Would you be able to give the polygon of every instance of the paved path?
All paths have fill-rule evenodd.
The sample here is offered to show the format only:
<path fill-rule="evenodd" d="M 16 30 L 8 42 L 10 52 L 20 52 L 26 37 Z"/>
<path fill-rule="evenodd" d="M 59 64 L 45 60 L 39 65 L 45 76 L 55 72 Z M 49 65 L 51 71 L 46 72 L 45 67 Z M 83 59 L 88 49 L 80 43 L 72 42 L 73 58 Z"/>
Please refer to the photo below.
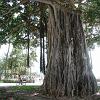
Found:
<path fill-rule="evenodd" d="M 18 83 L 0 83 L 0 87 L 4 87 L 13 86 L 23 86 Z M 38 86 L 42 85 L 42 82 L 37 82 L 35 83 L 23 83 L 23 85 L 30 86 L 37 86 L 38 84 Z M 100 86 L 100 82 L 98 82 L 98 86 Z"/>
<path fill-rule="evenodd" d="M 37 86 L 38 85 L 39 86 L 43 84 L 41 83 L 23 83 L 23 85 L 20 85 L 19 83 L 0 83 L 0 87 L 4 87 L 15 86 L 23 86 L 24 85 L 29 86 Z"/>

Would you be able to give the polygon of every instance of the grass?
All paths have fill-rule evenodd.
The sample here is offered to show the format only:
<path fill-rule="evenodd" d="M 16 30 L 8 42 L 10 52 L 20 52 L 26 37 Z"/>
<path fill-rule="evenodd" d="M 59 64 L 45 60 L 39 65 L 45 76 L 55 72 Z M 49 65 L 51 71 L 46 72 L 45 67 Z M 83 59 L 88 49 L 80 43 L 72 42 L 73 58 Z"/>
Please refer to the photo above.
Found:
<path fill-rule="evenodd" d="M 39 86 L 14 86 L 10 88 L 10 91 L 14 92 L 19 91 L 24 91 L 33 92 L 31 91 L 35 92 L 38 92 L 39 90 Z"/>
<path fill-rule="evenodd" d="M 39 90 L 40 86 L 11 86 L 13 87 L 4 88 L 4 87 L 0 89 L 0 100 L 2 99 L 3 100 L 11 100 L 9 99 L 8 99 L 10 95 L 12 95 L 10 96 L 14 99 L 12 100 L 28 100 L 28 96 L 26 95 L 33 93 L 39 93 Z M 9 95 L 9 96 L 8 97 L 8 95 Z"/>
<path fill-rule="evenodd" d="M 35 93 L 36 92 L 38 93 L 39 91 L 40 86 L 13 86 L 9 88 L 9 90 L 8 91 L 10 91 L 10 92 L 17 92 L 17 91 L 20 91 L 23 92 L 23 91 L 26 91 L 26 92 L 32 92 L 32 93 Z M 12 96 L 13 97 L 13 100 L 30 100 L 28 96 L 24 95 L 21 94 L 19 95 L 17 94 L 15 96 Z M 8 100 L 5 95 L 2 94 L 5 93 L 5 90 L 1 91 L 0 96 L 3 97 L 4 99 L 2 99 L 2 100 Z M 100 91 L 100 86 L 98 87 L 98 91 Z M 0 99 L 1 100 L 1 99 Z M 63 99 L 62 100 L 63 100 Z M 73 99 L 74 100 L 74 99 Z M 76 100 L 76 99 L 75 100 Z M 78 99 L 77 99 L 78 100 Z M 80 100 L 80 99 L 79 100 Z"/>
<path fill-rule="evenodd" d="M 14 80 L 2 79 L 4 80 L 0 80 L 0 83 L 16 83 L 18 81 Z"/>

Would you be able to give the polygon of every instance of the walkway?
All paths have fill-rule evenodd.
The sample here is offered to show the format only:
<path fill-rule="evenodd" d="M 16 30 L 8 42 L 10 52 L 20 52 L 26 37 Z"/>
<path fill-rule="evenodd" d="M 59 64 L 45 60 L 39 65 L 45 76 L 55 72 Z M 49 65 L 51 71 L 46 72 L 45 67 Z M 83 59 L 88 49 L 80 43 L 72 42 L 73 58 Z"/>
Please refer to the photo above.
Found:
<path fill-rule="evenodd" d="M 18 83 L 0 83 L 0 87 L 4 87 L 13 86 L 23 86 Z M 38 86 L 42 85 L 43 82 L 37 82 L 35 83 L 23 83 L 23 85 L 30 86 Z M 98 86 L 100 86 L 100 82 L 98 82 Z"/>
<path fill-rule="evenodd" d="M 29 86 L 38 86 L 42 85 L 42 82 L 38 83 L 23 83 L 23 85 L 20 85 L 19 83 L 0 83 L 0 87 L 4 87 L 15 86 L 23 86 L 24 85 Z"/>

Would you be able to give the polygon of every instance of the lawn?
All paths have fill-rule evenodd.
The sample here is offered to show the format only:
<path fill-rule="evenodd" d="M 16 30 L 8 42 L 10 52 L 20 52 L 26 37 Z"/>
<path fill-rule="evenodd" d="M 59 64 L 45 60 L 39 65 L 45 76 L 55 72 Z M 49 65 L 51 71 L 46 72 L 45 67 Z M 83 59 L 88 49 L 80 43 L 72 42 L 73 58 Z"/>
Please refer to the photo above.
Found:
<path fill-rule="evenodd" d="M 21 91 L 34 92 L 38 92 L 39 90 L 39 86 L 27 86 L 23 85 L 25 86 L 12 86 L 10 89 L 10 91 L 14 92 Z"/>
<path fill-rule="evenodd" d="M 28 95 L 36 93 L 39 93 L 39 88 L 41 87 L 37 86 L 14 86 L 10 87 L 0 87 L 0 100 L 2 99 L 3 100 L 7 100 L 5 99 L 10 100 L 7 98 L 12 97 L 14 98 L 14 100 L 21 100 L 21 97 L 22 98 L 26 98 L 27 96 Z M 28 99 L 23 99 L 26 100 Z M 19 99 L 19 98 L 20 98 L 20 99 Z"/>
<path fill-rule="evenodd" d="M 3 88 L 5 87 L 0 88 L 0 100 L 11 100 L 9 99 L 10 97 L 14 99 L 12 100 L 53 100 L 51 99 L 43 99 L 45 98 L 39 95 L 35 96 L 33 96 L 33 94 L 38 93 L 39 93 L 40 89 L 40 86 L 13 86 L 11 87 L 7 87 Z M 81 99 L 69 99 L 72 100 L 81 100 Z M 100 92 L 100 87 L 98 87 L 98 91 Z M 86 99 L 87 100 L 92 100 L 92 99 Z M 64 100 L 62 99 L 57 99 L 60 100 Z M 97 99 L 93 99 L 94 100 L 97 100 Z M 98 99 L 98 100 L 99 100 L 100 100 L 100 98 Z M 85 100 L 83 98 L 82 100 Z"/>

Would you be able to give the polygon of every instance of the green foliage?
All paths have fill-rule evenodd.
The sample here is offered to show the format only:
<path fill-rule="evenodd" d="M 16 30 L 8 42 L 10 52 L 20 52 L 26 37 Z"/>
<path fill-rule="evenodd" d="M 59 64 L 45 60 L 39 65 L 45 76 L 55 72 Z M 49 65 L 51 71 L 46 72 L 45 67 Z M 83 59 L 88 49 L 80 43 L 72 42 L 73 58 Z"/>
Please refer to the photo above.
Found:
<path fill-rule="evenodd" d="M 3 83 L 2 79 L 1 81 L 0 79 L 0 83 Z"/>
<path fill-rule="evenodd" d="M 7 1 L 1 0 L 0 5 L 1 10 L 0 11 L 0 21 L 1 19 L 0 28 L 0 43 L 1 45 L 5 43 L 11 43 L 16 50 L 17 50 L 17 48 L 21 50 L 22 49 L 24 50 L 29 48 L 30 52 L 29 56 L 26 54 L 24 54 L 18 55 L 22 52 L 17 52 L 13 51 L 11 52 L 13 53 L 15 52 L 16 54 L 11 54 L 9 58 L 5 59 L 5 66 L 6 64 L 9 70 L 14 69 L 18 70 L 20 66 L 20 69 L 23 71 L 20 73 L 24 73 L 25 67 L 26 66 L 28 65 L 28 60 L 36 60 L 36 54 L 34 50 L 35 47 L 39 46 L 39 29 L 40 27 L 39 22 L 40 12 L 39 3 L 32 3 L 30 2 L 24 3 L 17 0 L 9 0 Z"/>
<path fill-rule="evenodd" d="M 86 34 L 87 43 L 89 47 L 92 47 L 94 43 L 100 44 L 100 0 L 91 0 L 87 1 L 86 5 L 83 5 L 83 20 L 85 27 L 84 29 Z"/>
<path fill-rule="evenodd" d="M 28 28 L 29 29 L 31 34 L 31 32 L 34 33 L 30 36 L 34 38 L 32 35 L 38 36 L 38 34 L 33 34 L 36 33 L 39 28 L 39 24 L 40 10 L 41 9 L 39 3 L 33 3 L 27 2 L 25 3 L 17 2 L 17 0 L 15 0 L 11 1 L 12 4 L 11 6 L 10 2 L 9 4 L 10 0 L 7 2 L 1 0 L 0 5 L 0 10 L 1 8 L 0 14 L 1 12 L 0 17 L 1 15 L 0 20 L 1 24 L 0 25 L 1 29 L 0 36 L 0 43 L 4 43 L 7 42 L 8 38 L 10 39 L 14 46 L 17 45 L 21 45 L 21 44 L 25 46 L 25 43 L 27 43 L 27 36 L 26 32 Z M 97 27 L 99 25 L 100 21 L 100 0 L 88 0 L 82 5 L 83 17 L 83 22 L 88 26 L 85 29 L 86 32 L 88 33 L 92 32 L 93 34 L 93 27 Z M 87 34 L 86 33 L 87 40 L 89 45 L 92 44 L 97 41 L 94 41 L 95 39 L 90 40 L 92 39 L 90 37 L 94 38 L 91 34 L 91 36 Z M 33 44 L 38 44 L 38 39 L 33 39 Z M 15 14 L 17 15 L 16 17 L 14 16 Z M 46 7 L 43 8 L 46 9 Z"/>
<path fill-rule="evenodd" d="M 17 0 L 11 0 L 5 1 L 7 0 L 1 0 L 0 3 L 0 44 L 8 43 L 10 41 L 13 45 L 15 48 L 16 46 L 21 48 L 22 46 L 26 48 L 27 48 L 27 42 L 28 36 L 27 38 L 27 33 L 28 31 L 30 35 L 31 45 L 31 46 L 35 47 L 39 46 L 39 37 L 40 23 L 39 25 L 40 15 L 41 10 L 42 8 L 44 13 L 45 11 L 45 15 L 41 15 L 46 17 L 43 18 L 46 18 L 46 23 L 47 21 L 47 17 L 48 15 L 47 10 L 47 6 L 41 6 L 41 4 L 36 2 L 33 3 L 29 1 L 24 3 Z M 82 16 L 83 22 L 85 26 L 84 30 L 86 34 L 86 38 L 87 40 L 88 46 L 92 47 L 93 44 L 97 42 L 99 45 L 100 43 L 99 39 L 100 27 L 100 0 L 86 0 L 86 3 L 85 0 L 81 7 L 82 12 Z M 94 33 L 94 29 L 95 27 L 95 31 Z"/>
<path fill-rule="evenodd" d="M 19 46 L 21 45 L 26 46 L 27 44 L 27 30 L 31 33 L 33 34 L 30 34 L 30 37 L 33 42 L 33 44 L 31 45 L 36 46 L 38 42 L 34 42 L 37 40 L 34 41 L 34 36 L 38 36 L 36 34 L 34 35 L 35 28 L 36 26 L 37 21 L 38 23 L 38 18 L 31 14 L 34 10 L 32 7 L 34 5 L 26 4 L 28 5 L 24 5 L 20 3 L 19 4 L 17 0 L 15 1 L 8 2 L 2 1 L 0 4 L 0 9 L 1 7 L 0 14 L 1 12 L 0 17 L 0 23 L 1 21 L 0 26 L 0 44 L 7 43 L 9 39 L 10 41 L 13 45 L 14 46 Z M 30 22 L 29 20 L 30 17 Z M 31 13 L 28 13 L 29 12 Z"/>
<path fill-rule="evenodd" d="M 22 75 L 21 74 L 23 75 L 26 74 L 27 64 L 27 53 L 26 51 L 25 53 L 26 49 L 23 50 L 23 49 L 16 47 L 18 48 L 13 48 L 12 51 L 7 58 L 3 58 L 0 63 L 1 64 L 1 68 L 0 66 L 1 70 L 2 74 L 1 72 L 2 75 L 5 71 L 6 70 L 9 70 L 6 72 L 8 72 L 7 76 L 9 77 L 8 73 L 9 75 L 9 73 L 12 74 L 16 74 L 14 73 Z M 32 49 L 29 55 L 30 55 L 30 61 L 36 61 L 36 54 L 34 50 L 35 49 Z M 6 69 L 5 68 L 6 65 Z"/>
<path fill-rule="evenodd" d="M 4 74 L 4 67 L 5 65 L 2 59 L 0 59 L 0 75 Z"/>
<path fill-rule="evenodd" d="M 97 24 L 100 23 L 100 0 L 89 0 L 88 4 L 84 7 L 84 17 L 85 21 L 89 23 L 89 25 Z"/>

